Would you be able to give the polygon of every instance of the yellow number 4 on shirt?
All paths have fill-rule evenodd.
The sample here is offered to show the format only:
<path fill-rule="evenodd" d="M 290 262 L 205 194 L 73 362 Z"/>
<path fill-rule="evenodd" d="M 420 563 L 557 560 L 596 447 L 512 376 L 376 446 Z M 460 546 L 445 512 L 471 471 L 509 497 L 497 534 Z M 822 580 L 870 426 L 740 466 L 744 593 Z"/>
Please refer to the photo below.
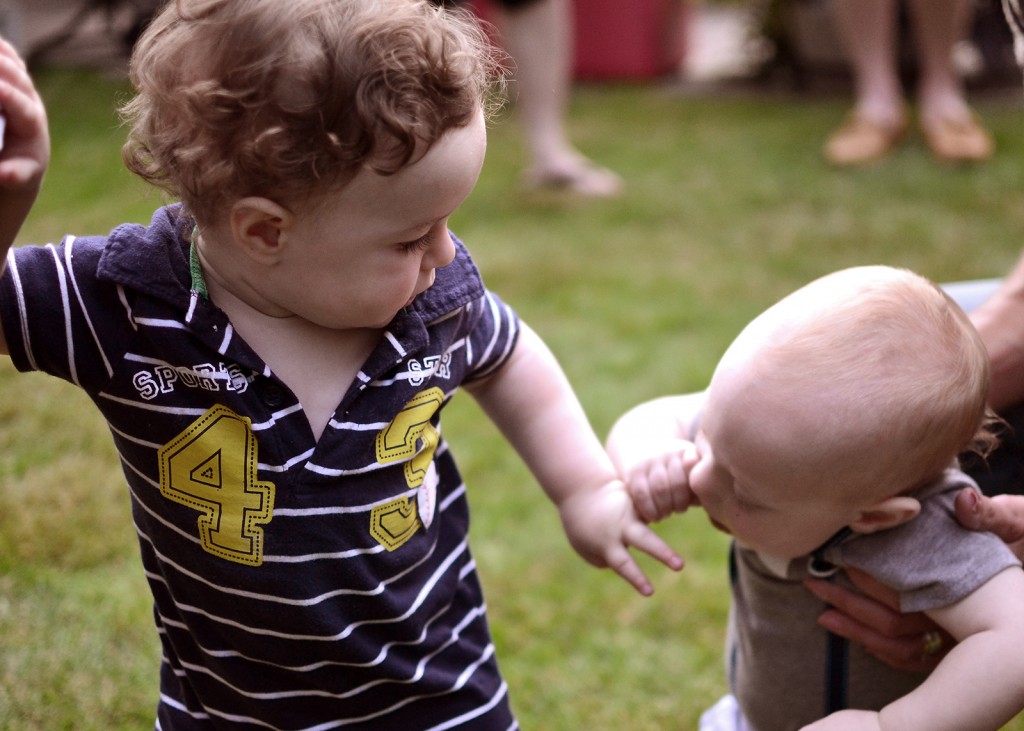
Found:
<path fill-rule="evenodd" d="M 251 428 L 251 421 L 218 404 L 213 407 L 158 452 L 160 489 L 163 496 L 199 511 L 198 525 L 201 543 L 205 550 L 227 560 L 254 566 L 261 566 L 263 559 L 263 525 L 271 521 L 275 494 L 275 484 L 257 480 L 257 443 Z"/>

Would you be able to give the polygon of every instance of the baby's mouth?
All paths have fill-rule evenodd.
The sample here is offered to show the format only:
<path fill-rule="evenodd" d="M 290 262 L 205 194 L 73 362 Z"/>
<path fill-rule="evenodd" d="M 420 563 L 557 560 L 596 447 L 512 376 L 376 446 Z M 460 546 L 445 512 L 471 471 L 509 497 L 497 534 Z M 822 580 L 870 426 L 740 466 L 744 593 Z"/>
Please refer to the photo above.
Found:
<path fill-rule="evenodd" d="M 731 530 L 722 523 L 715 519 L 710 516 L 708 516 L 711 523 L 715 528 L 724 533 L 731 535 Z"/>

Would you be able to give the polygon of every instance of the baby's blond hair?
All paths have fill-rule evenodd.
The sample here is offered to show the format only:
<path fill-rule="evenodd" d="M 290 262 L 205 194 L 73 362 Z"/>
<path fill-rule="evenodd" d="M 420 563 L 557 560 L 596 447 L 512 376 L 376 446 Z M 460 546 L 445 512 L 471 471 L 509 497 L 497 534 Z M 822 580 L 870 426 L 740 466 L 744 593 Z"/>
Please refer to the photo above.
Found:
<path fill-rule="evenodd" d="M 925 278 L 906 270 L 880 266 L 849 268 L 815 280 L 766 311 L 736 341 L 754 341 L 750 366 L 757 373 L 752 381 L 783 394 L 778 403 L 814 404 L 802 412 L 814 414 L 815 423 L 807 427 L 806 458 L 817 465 L 830 464 L 833 476 L 891 493 L 906 492 L 936 477 L 964 450 L 987 451 L 995 441 L 990 428 L 993 418 L 986 405 L 990 378 L 989 361 L 983 342 L 965 314 L 945 292 Z"/>
<path fill-rule="evenodd" d="M 171 0 L 138 42 L 129 67 L 137 95 L 121 109 L 131 129 L 124 151 L 125 164 L 133 172 L 179 199 L 199 222 L 207 222 L 236 199 L 255 194 L 284 202 L 345 184 L 365 166 L 381 174 L 392 174 L 422 156 L 446 131 L 467 125 L 479 111 L 489 84 L 501 76 L 501 58 L 470 15 L 438 8 L 423 0 Z"/>

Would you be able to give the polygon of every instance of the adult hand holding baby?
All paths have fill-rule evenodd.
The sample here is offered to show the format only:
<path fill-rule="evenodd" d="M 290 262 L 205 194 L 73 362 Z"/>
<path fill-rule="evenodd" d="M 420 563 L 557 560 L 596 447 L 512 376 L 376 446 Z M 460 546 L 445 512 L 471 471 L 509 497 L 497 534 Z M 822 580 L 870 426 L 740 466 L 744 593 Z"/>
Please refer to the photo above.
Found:
<path fill-rule="evenodd" d="M 856 570 L 848 570 L 848 575 L 863 594 L 854 593 L 835 583 L 818 580 L 807 581 L 808 589 L 831 606 L 819 618 L 820 624 L 833 633 L 860 645 L 887 664 L 898 669 L 926 671 L 933 669 L 953 645 L 953 640 L 922 613 L 903 614 L 899 612 L 894 591 Z M 1024 558 L 1024 496 L 1014 495 L 985 496 L 973 489 L 966 488 L 956 498 L 956 513 L 958 521 L 967 528 L 993 532 L 1006 542 L 1018 557 Z"/>

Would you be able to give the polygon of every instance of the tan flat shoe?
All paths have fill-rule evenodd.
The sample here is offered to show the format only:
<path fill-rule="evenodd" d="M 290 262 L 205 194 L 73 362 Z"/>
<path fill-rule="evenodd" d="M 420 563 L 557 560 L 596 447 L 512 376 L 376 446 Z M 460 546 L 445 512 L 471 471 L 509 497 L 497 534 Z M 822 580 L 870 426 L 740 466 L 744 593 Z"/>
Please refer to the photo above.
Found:
<path fill-rule="evenodd" d="M 921 119 L 921 129 L 927 144 L 933 155 L 941 161 L 954 163 L 967 162 L 978 162 L 988 160 L 994 152 L 994 143 L 990 135 L 981 125 L 976 115 L 972 114 L 964 119 L 939 118 L 932 120 Z"/>
<path fill-rule="evenodd" d="M 525 182 L 528 189 L 554 192 L 559 191 L 586 198 L 614 198 L 622 194 L 624 187 L 623 179 L 615 173 L 586 159 L 577 161 L 571 166 L 543 171 L 531 170 L 525 174 Z"/>
<path fill-rule="evenodd" d="M 902 119 L 896 124 L 884 125 L 852 113 L 837 130 L 832 133 L 826 141 L 823 152 L 825 158 L 830 164 L 838 166 L 849 166 L 867 163 L 881 158 L 888 154 L 892 149 L 904 136 L 907 126 L 906 120 Z"/>

